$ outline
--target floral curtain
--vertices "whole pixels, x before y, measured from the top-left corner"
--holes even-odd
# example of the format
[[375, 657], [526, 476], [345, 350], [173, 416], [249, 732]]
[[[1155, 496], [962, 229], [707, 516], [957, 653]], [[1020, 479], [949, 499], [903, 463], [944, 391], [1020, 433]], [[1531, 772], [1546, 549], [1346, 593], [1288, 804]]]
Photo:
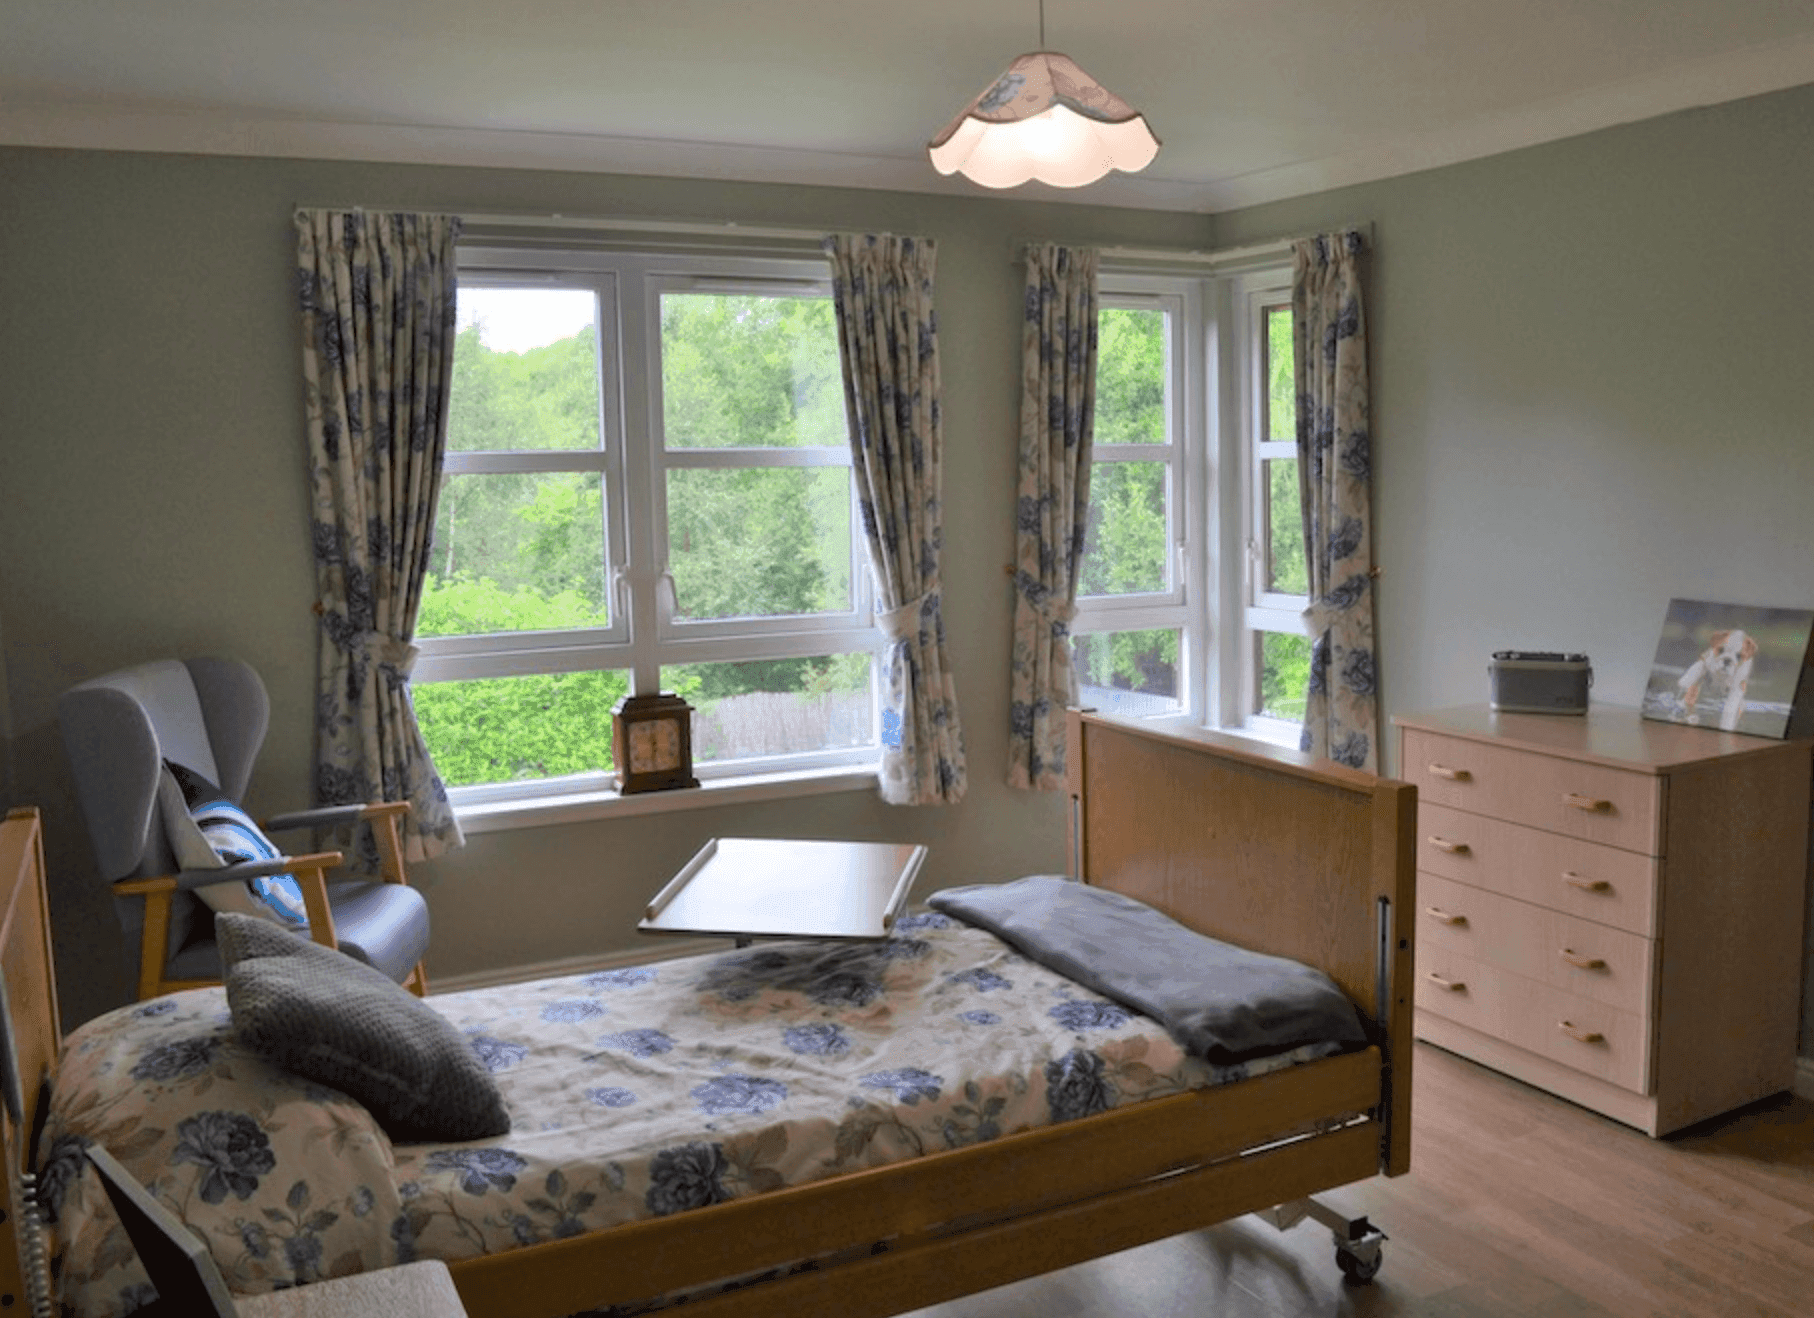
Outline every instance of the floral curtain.
[[1097, 349], [1097, 252], [1046, 244], [1029, 247], [1023, 323], [1023, 367], [1017, 502], [1014, 623], [1010, 679], [1009, 786], [1054, 791], [1064, 786], [1066, 733], [1064, 710], [1078, 698], [1069, 637], [1087, 528], [1093, 437]]
[[416, 654], [412, 642], [435, 517], [446, 436], [455, 321], [455, 217], [310, 210], [296, 213], [307, 432], [311, 467], [312, 533], [319, 593], [316, 804], [407, 800], [412, 808], [404, 829], [407, 856], [420, 861], [463, 843], [461, 833], [416, 722], [407, 682]]
[[1366, 240], [1353, 230], [1307, 238], [1295, 244], [1293, 299], [1299, 478], [1311, 601], [1305, 612], [1312, 649], [1301, 749], [1351, 767], [1378, 771], [1374, 597], [1370, 531], [1370, 447], [1366, 346], [1360, 268]]
[[930, 241], [890, 235], [828, 235], [822, 244], [831, 264], [847, 414], [862, 520], [881, 597], [877, 621], [888, 641], [884, 665], [881, 785], [883, 798], [893, 804], [955, 803], [963, 797], [967, 781], [954, 681], [947, 654], [940, 592], [942, 435], [939, 366], [933, 300], [935, 249]]

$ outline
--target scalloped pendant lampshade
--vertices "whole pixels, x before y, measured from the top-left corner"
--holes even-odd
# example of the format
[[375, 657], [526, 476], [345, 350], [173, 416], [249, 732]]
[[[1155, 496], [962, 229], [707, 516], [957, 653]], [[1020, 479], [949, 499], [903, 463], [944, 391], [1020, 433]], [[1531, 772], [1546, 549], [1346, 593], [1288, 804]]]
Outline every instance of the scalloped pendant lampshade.
[[928, 144], [932, 165], [943, 175], [958, 172], [987, 188], [1009, 188], [1034, 180], [1065, 188], [1087, 185], [1115, 169], [1131, 173], [1143, 169], [1155, 158], [1160, 144], [1142, 115], [1063, 54], [1042, 50], [1022, 55]]

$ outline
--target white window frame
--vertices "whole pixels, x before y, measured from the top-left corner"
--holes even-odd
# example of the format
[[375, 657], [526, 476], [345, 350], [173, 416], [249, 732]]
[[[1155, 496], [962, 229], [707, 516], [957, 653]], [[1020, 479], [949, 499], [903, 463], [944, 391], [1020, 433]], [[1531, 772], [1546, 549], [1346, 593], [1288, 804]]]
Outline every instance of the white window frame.
[[1200, 289], [1168, 278], [1133, 275], [1099, 276], [1098, 308], [1156, 311], [1166, 314], [1166, 444], [1094, 444], [1092, 461], [1098, 465], [1123, 461], [1162, 462], [1167, 468], [1167, 581], [1160, 591], [1106, 595], [1079, 595], [1071, 635], [1171, 629], [1180, 633], [1177, 712], [1193, 711], [1202, 681], [1201, 641], [1193, 623], [1193, 602], [1202, 596], [1199, 519], [1192, 512], [1201, 505], [1197, 490], [1207, 487], [1200, 471], [1204, 431], [1200, 373], [1194, 368], [1201, 355]]
[[[1278, 264], [1236, 273], [1181, 271], [1157, 274], [1105, 268], [1098, 281], [1101, 307], [1162, 305], [1174, 310], [1168, 364], [1168, 418], [1176, 446], [1173, 517], [1174, 592], [1165, 596], [1080, 597], [1072, 630], [1075, 635], [1165, 627], [1181, 630], [1179, 713], [1205, 726], [1295, 748], [1301, 731], [1299, 724], [1258, 714], [1257, 640], [1265, 632], [1307, 633], [1302, 614], [1307, 598], [1263, 590], [1260, 538], [1265, 514], [1264, 459], [1296, 456], [1295, 444], [1270, 443], [1265, 439], [1264, 306], [1290, 300], [1291, 272], [1288, 254]], [[1116, 459], [1153, 446], [1127, 445], [1106, 451]]]
[[[660, 371], [661, 294], [666, 291], [831, 296], [830, 272], [823, 259], [528, 248], [462, 242], [457, 253], [463, 286], [589, 288], [598, 298], [599, 449], [446, 454], [445, 474], [598, 470], [604, 483], [604, 552], [611, 607], [608, 627], [418, 639], [414, 682], [426, 682], [610, 669], [628, 671], [633, 692], [656, 692], [663, 666], [869, 653], [871, 706], [877, 708], [880, 637], [872, 622], [874, 594], [852, 473], [849, 608], [828, 614], [695, 620], [678, 617], [666, 539], [667, 472], [751, 467], [853, 467], [849, 448], [669, 449], [665, 442]], [[703, 781], [879, 764], [879, 727], [865, 746], [729, 761], [696, 762], [694, 772]], [[606, 791], [610, 775], [600, 772], [556, 778], [450, 788], [456, 806]]]
[[1269, 440], [1265, 349], [1267, 342], [1266, 307], [1291, 303], [1292, 283], [1290, 268], [1237, 276], [1232, 282], [1236, 309], [1237, 367], [1241, 383], [1240, 424], [1247, 493], [1243, 514], [1246, 579], [1243, 595], [1243, 642], [1242, 707], [1245, 727], [1268, 740], [1297, 746], [1302, 725], [1261, 713], [1257, 648], [1262, 633], [1309, 634], [1303, 615], [1309, 597], [1270, 590], [1271, 550], [1266, 538], [1266, 520], [1270, 499], [1265, 470], [1267, 460], [1298, 459], [1295, 438], [1289, 442]]

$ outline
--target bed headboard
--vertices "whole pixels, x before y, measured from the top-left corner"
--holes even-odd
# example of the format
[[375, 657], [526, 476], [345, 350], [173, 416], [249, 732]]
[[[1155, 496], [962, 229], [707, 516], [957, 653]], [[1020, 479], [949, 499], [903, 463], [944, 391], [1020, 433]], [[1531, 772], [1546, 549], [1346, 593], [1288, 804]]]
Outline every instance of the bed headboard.
[[[1072, 803], [1071, 872], [1085, 881], [1136, 897], [1199, 931], [1248, 948], [1305, 962], [1326, 971], [1371, 1018], [1386, 1018], [1388, 1051], [1400, 1081], [1394, 1088], [1393, 1107], [1409, 1103], [1416, 792], [1413, 786], [1204, 729], [1182, 719], [1124, 722], [1074, 710], [1070, 713], [1066, 779]], [[1382, 897], [1389, 899], [1387, 1011], [1378, 1002]], [[1393, 1139], [1392, 1161], [1408, 1167], [1408, 1140]], [[1409, 1134], [1408, 1112], [1395, 1112], [1394, 1129]]]

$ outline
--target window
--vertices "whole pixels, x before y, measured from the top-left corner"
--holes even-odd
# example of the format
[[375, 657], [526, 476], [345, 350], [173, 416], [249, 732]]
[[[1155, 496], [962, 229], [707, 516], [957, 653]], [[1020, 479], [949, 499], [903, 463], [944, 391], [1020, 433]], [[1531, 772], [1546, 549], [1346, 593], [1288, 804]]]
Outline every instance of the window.
[[1251, 657], [1244, 666], [1244, 713], [1257, 729], [1295, 743], [1303, 717], [1311, 648], [1302, 617], [1309, 589], [1298, 478], [1292, 312], [1288, 285], [1279, 288], [1257, 279], [1241, 290], [1245, 311], [1239, 318], [1241, 368], [1245, 383], [1241, 429], [1246, 453], [1248, 553], [1245, 622]]
[[1272, 270], [1233, 276], [1156, 275], [1106, 272], [1101, 276], [1095, 456], [1073, 649], [1084, 704], [1136, 716], [1183, 713], [1209, 724], [1296, 745], [1308, 667], [1308, 644], [1301, 618], [1307, 588], [1297, 485], [1289, 270]]
[[821, 261], [526, 250], [463, 248], [448, 449], [434, 544], [418, 628], [416, 715], [444, 780], [468, 799], [602, 788], [612, 767], [610, 708], [627, 692], [677, 691], [695, 704], [695, 770], [704, 778], [873, 761], [876, 753], [875, 642], [869, 579], [855, 507], [829, 274]]
[[1072, 651], [1084, 704], [1106, 711], [1136, 715], [1175, 713], [1186, 707], [1191, 685], [1184, 678], [1201, 630], [1190, 622], [1187, 555], [1185, 391], [1180, 387], [1179, 369], [1187, 358], [1185, 295], [1122, 284], [1099, 299], [1097, 388], [1089, 510]]

